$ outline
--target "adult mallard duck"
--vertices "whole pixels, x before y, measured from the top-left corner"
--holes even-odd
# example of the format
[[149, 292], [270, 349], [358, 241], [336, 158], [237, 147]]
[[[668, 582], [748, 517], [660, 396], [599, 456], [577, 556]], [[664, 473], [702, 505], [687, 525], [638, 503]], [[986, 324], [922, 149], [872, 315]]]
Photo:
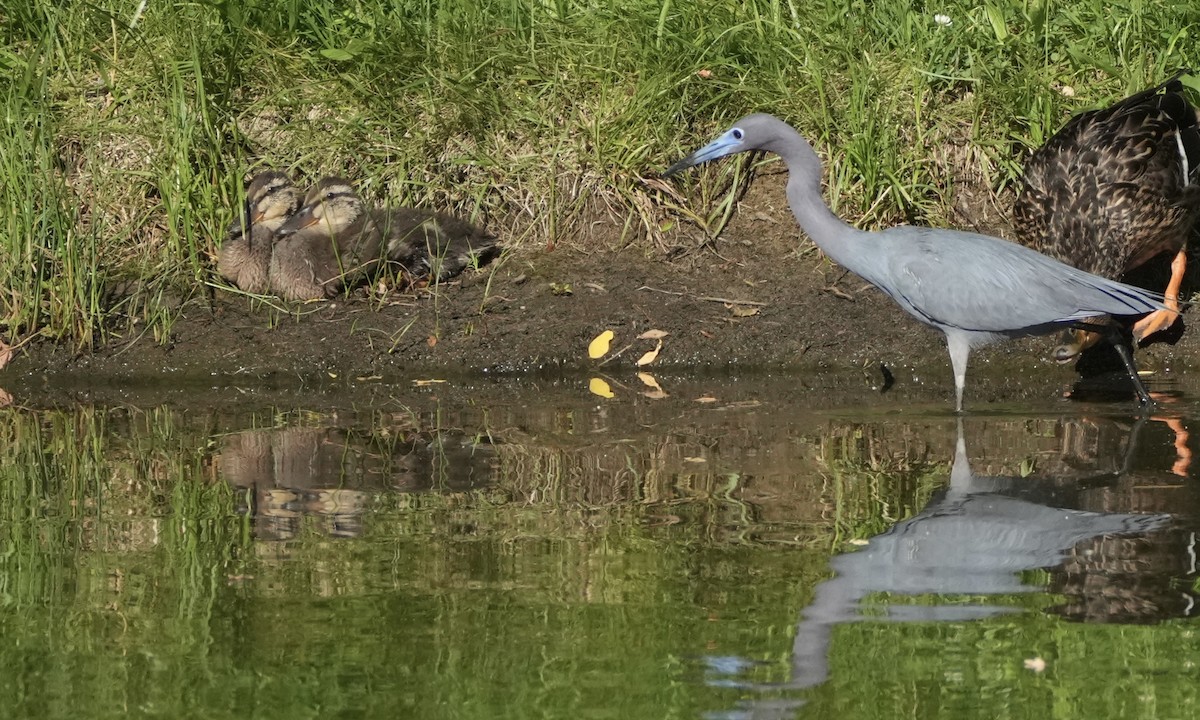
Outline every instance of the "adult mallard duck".
[[279, 240], [271, 260], [270, 281], [272, 289], [287, 299], [297, 300], [330, 297], [374, 271], [383, 262], [398, 262], [416, 279], [432, 277], [439, 281], [447, 280], [472, 264], [486, 261], [498, 251], [495, 237], [460, 219], [433, 211], [411, 208], [369, 209], [347, 180], [337, 177], [326, 177], [309, 191], [300, 210], [278, 230]]
[[[1174, 324], [1179, 315], [1178, 295], [1186, 264], [1184, 246], [1200, 215], [1200, 136], [1196, 111], [1182, 94], [1181, 73], [1161, 85], [1133, 95], [1109, 107], [1077, 114], [1028, 159], [1014, 210], [1015, 232], [1020, 243], [1091, 273], [1117, 279], [1163, 252], [1175, 253], [1170, 281], [1163, 294], [1166, 308], [1147, 315], [1133, 326], [1133, 337], [1139, 341]], [[1055, 359], [1068, 362], [1100, 338], [1096, 333], [1072, 331], [1072, 337], [1054, 350]]]
[[298, 211], [303, 195], [285, 173], [269, 169], [254, 176], [247, 187], [245, 205], [240, 217], [230, 226], [217, 258], [217, 272], [245, 292], [258, 294], [266, 293], [269, 288], [269, 268], [275, 232], [288, 218]]

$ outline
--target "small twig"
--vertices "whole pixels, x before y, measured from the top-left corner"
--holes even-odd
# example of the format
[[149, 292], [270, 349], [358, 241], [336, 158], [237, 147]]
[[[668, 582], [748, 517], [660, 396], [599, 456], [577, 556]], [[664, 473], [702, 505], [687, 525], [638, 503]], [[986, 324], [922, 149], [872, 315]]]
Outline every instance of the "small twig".
[[714, 302], [718, 302], [723, 304], [740, 305], [745, 305], [761, 307], [765, 307], [769, 303], [757, 301], [732, 299], [720, 297], [701, 296], [696, 298], [697, 300]]
[[650, 291], [677, 296], [688, 296], [700, 301], [716, 302], [725, 304], [740, 305], [746, 305], [764, 307], [770, 303], [748, 300], [740, 300], [721, 297], [705, 296], [695, 296], [685, 292], [677, 292], [659, 289], [648, 286], [642, 286], [637, 289], [642, 290]]
[[683, 296], [689, 294], [685, 292], [677, 292], [665, 290], [660, 289], [648, 286], [641, 286], [636, 290], [641, 291], [643, 290], [656, 292], [664, 294], [679, 296]]
[[597, 365], [596, 367], [602, 367], [611, 361], [616, 359], [632, 347], [633, 343], [631, 343], [612, 354]]

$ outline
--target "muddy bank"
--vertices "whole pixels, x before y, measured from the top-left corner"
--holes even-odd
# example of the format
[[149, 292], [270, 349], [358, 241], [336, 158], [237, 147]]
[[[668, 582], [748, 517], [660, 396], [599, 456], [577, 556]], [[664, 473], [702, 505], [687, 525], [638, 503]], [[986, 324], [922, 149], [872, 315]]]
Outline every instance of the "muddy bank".
[[[908, 317], [884, 295], [822, 257], [796, 229], [782, 195], [781, 177], [760, 178], [727, 231], [708, 245], [698, 233], [680, 236], [680, 243], [693, 248], [670, 260], [635, 251], [562, 246], [555, 249], [523, 250], [433, 292], [369, 297], [365, 291], [335, 302], [300, 305], [272, 304], [205, 287], [184, 302], [166, 343], [135, 331], [85, 355], [48, 344], [30, 348], [0, 375], [0, 385], [80, 387], [98, 378], [126, 385], [292, 385], [339, 378], [390, 381], [469, 374], [529, 374], [547, 378], [596, 371], [600, 363], [586, 357], [587, 342], [606, 328], [615, 331], [614, 352], [630, 347], [598, 369], [608, 373], [631, 375], [636, 360], [655, 344], [635, 337], [649, 328], [670, 332], [652, 369], [658, 373], [776, 370], [878, 376], [880, 363], [891, 368], [899, 383], [920, 375], [949, 393], [952, 387], [943, 337]], [[1048, 375], [1067, 384], [1074, 374], [1044, 359], [1054, 339], [1038, 338], [988, 348], [972, 355], [972, 379], [996, 373], [1017, 380]], [[1159, 343], [1138, 353], [1139, 362], [1166, 377], [1195, 366], [1200, 349], [1195, 333], [1185, 333], [1174, 345]]]

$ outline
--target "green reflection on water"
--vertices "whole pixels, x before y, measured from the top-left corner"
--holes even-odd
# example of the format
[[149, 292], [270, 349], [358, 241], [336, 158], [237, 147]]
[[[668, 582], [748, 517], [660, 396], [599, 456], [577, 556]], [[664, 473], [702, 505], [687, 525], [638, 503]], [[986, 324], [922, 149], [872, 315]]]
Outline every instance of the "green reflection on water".
[[[830, 678], [814, 689], [786, 690], [792, 670], [792, 637], [816, 585], [829, 578], [829, 558], [921, 511], [946, 481], [953, 452], [953, 426], [940, 419], [838, 420], [765, 404], [696, 410], [685, 404], [605, 407], [554, 397], [538, 408], [429, 405], [394, 415], [108, 409], [6, 413], [1, 416], [0, 703], [14, 717], [166, 717], [693, 718], [804, 700], [800, 714], [821, 717], [954, 717], [1189, 716], [1196, 700], [1188, 664], [1198, 648], [1185, 620], [1144, 626], [1071, 623], [1043, 610], [1071, 605], [1080, 590], [1055, 574], [1029, 570], [1021, 577], [1048, 592], [948, 601], [1008, 606], [1021, 612], [971, 622], [838, 624], [829, 649]], [[1020, 467], [1078, 466], [1045, 427], [1058, 421], [1000, 419], [977, 431], [993, 474], [1018, 475]], [[948, 600], [875, 595], [883, 606]], [[1091, 470], [1103, 471], [1112, 453], [1092, 453]], [[1049, 663], [1041, 675], [1022, 667], [1032, 656]], [[1170, 585], [1178, 568], [1159, 568], [1154, 578]], [[1150, 446], [1170, 446], [1158, 432]]]

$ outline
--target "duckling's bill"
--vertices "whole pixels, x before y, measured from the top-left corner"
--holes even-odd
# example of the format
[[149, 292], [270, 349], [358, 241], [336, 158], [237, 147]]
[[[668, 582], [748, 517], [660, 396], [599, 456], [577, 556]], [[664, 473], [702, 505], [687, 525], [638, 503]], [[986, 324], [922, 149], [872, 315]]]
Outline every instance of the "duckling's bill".
[[289, 219], [275, 231], [278, 237], [284, 237], [292, 235], [315, 224], [319, 219], [313, 212], [312, 207], [305, 207]]

